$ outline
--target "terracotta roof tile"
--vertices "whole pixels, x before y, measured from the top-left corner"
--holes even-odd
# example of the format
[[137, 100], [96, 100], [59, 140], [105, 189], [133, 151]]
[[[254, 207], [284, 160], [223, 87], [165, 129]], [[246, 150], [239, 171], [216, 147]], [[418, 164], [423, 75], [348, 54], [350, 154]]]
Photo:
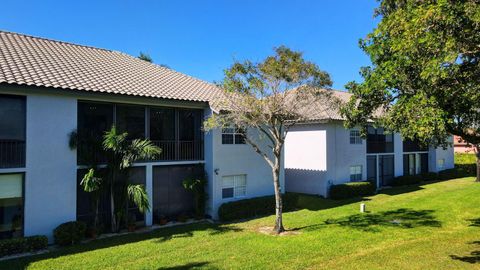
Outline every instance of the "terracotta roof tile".
[[212, 84], [155, 64], [150, 63], [120, 52], [30, 36], [10, 32], [0, 31], [0, 83], [49, 87], [64, 89], [148, 97], [205, 102], [209, 102], [221, 93], [220, 89]]

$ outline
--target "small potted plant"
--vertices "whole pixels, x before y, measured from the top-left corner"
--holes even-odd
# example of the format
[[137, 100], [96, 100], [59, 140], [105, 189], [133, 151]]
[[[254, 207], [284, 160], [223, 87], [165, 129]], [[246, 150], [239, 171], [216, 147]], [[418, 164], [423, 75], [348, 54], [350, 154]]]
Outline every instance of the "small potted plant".
[[130, 214], [132, 215], [129, 215], [128, 222], [128, 232], [134, 232], [136, 229], [136, 218], [134, 214]]
[[183, 213], [183, 214], [178, 215], [177, 217], [177, 221], [180, 222], [184, 223], [185, 222], [188, 220], [188, 216], [187, 215]]
[[92, 225], [88, 227], [86, 231], [86, 237], [92, 239], [96, 239], [98, 235], [98, 231], [96, 227]]
[[167, 224], [168, 222], [168, 218], [167, 220], [166, 216], [162, 215], [160, 215], [159, 220], [159, 225], [163, 225], [162, 226]]

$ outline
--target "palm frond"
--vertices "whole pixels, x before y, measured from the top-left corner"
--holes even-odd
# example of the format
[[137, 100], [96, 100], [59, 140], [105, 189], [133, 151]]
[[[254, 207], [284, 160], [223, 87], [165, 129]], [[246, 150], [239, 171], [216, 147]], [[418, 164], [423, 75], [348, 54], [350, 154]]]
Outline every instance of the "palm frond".
[[106, 150], [110, 150], [116, 152], [122, 151], [125, 146], [126, 141], [128, 133], [118, 133], [117, 129], [115, 125], [113, 125], [109, 131], [105, 132], [104, 136], [103, 137], [103, 148]]
[[102, 180], [102, 178], [98, 177], [95, 176], [95, 171], [92, 167], [84, 176], [81, 181], [80, 184], [86, 192], [91, 192], [98, 191], [100, 188]]
[[130, 184], [127, 188], [129, 199], [133, 201], [135, 205], [139, 208], [140, 213], [145, 213], [146, 211], [150, 211], [150, 206], [148, 196], [145, 189], [143, 185], [137, 185]]

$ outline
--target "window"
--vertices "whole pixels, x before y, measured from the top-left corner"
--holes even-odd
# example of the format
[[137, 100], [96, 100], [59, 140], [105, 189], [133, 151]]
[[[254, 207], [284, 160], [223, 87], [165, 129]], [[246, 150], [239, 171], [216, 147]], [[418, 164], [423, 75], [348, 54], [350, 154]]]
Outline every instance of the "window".
[[98, 162], [105, 162], [105, 156], [103, 148], [100, 142], [103, 140], [103, 134], [112, 127], [114, 119], [114, 105], [104, 103], [78, 102], [78, 137], [79, 139], [77, 147], [77, 164], [89, 164], [93, 161]]
[[25, 97], [19, 96], [14, 96], [0, 95], [0, 168], [8, 168], [25, 167], [25, 145], [26, 123], [26, 101]]
[[0, 239], [3, 239], [22, 236], [23, 232], [23, 174], [1, 174], [0, 177]]
[[362, 139], [360, 135], [360, 131], [358, 130], [350, 130], [350, 144], [362, 144]]
[[438, 170], [444, 170], [445, 168], [445, 159], [438, 159], [437, 162], [437, 166]]
[[426, 173], [428, 172], [428, 153], [413, 153], [411, 154], [404, 154], [403, 165], [404, 163], [404, 175], [416, 175]]
[[369, 125], [368, 130], [367, 139], [367, 153], [389, 153], [394, 152], [394, 138], [392, 133], [386, 133], [383, 128], [375, 128]]
[[354, 166], [350, 166], [350, 181], [362, 181], [362, 166], [360, 165], [356, 165]]
[[245, 131], [239, 128], [236, 128], [231, 127], [227, 128], [223, 128], [222, 131], [222, 144], [245, 144]]
[[119, 132], [127, 132], [128, 134], [127, 139], [141, 139], [145, 138], [145, 108], [141, 106], [117, 105], [116, 108], [116, 125]]
[[224, 176], [222, 179], [222, 197], [223, 199], [245, 197], [246, 195], [246, 175], [235, 175], [231, 176]]

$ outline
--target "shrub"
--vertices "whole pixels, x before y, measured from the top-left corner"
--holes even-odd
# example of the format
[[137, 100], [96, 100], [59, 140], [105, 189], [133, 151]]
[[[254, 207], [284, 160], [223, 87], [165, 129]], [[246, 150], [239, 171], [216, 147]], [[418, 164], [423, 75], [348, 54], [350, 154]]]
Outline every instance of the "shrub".
[[86, 230], [86, 223], [79, 221], [70, 221], [72, 222], [67, 222], [60, 225], [54, 230], [54, 235], [55, 243], [61, 246], [72, 245], [80, 242], [84, 238]]
[[353, 182], [330, 186], [330, 197], [333, 199], [344, 199], [357, 197], [368, 196], [375, 194], [376, 188], [374, 184], [370, 182], [365, 181], [363, 182]]
[[422, 176], [418, 175], [403, 175], [405, 176], [400, 176], [395, 178], [392, 182], [392, 186], [396, 186], [411, 185], [420, 183], [422, 180]]
[[439, 179], [438, 174], [434, 172], [429, 172], [421, 174], [421, 177], [423, 181], [434, 181]]
[[439, 172], [438, 175], [440, 180], [448, 180], [466, 176], [466, 174], [464, 170], [460, 168], [456, 168], [452, 169], [447, 169]]
[[46, 236], [42, 236], [38, 235], [39, 236], [34, 236], [18, 238], [14, 238], [10, 239], [0, 240], [0, 257], [21, 253], [28, 252], [38, 251], [39, 250], [46, 249], [48, 244], [48, 240]]
[[455, 164], [455, 169], [457, 169], [457, 173], [459, 174], [459, 177], [466, 176], [475, 176], [476, 174], [476, 164]]
[[[225, 221], [229, 221], [273, 214], [275, 213], [275, 196], [264, 196], [266, 197], [261, 197], [230, 202], [222, 204], [219, 208], [218, 213], [220, 220]], [[285, 212], [295, 210], [298, 199], [298, 194], [292, 193], [287, 193], [282, 196], [283, 202], [283, 211]]]

